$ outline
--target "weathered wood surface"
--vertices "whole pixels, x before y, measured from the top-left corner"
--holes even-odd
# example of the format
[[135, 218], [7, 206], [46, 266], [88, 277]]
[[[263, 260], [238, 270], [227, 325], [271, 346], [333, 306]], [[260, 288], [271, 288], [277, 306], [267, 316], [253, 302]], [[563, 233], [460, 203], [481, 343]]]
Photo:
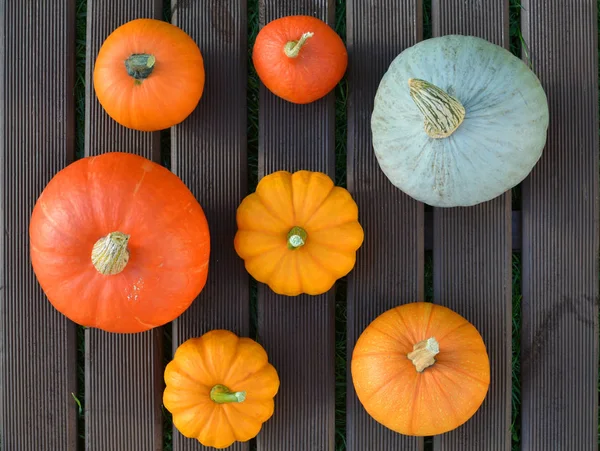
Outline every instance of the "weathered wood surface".
[[69, 0], [56, 5], [45, 2], [0, 2], [0, 95], [0, 220], [2, 227], [0, 238], [0, 450], [37, 451], [41, 449], [73, 449], [77, 440], [76, 409], [71, 393], [76, 393], [76, 329], [74, 324], [57, 312], [47, 300], [35, 278], [29, 258], [29, 225], [30, 215], [38, 196], [54, 174], [71, 162], [74, 156], [75, 124], [73, 92], [74, 86], [75, 1]]
[[[485, 343], [490, 360], [490, 387], [485, 401], [473, 417], [462, 427], [434, 438], [434, 450], [476, 451], [487, 450], [509, 450], [511, 446], [510, 426], [511, 422], [511, 401], [512, 257], [511, 234], [511, 192], [490, 201], [468, 208], [434, 208], [433, 226], [434, 230], [433, 247], [434, 302], [450, 308], [465, 317], [479, 330]], [[509, 30], [508, 0], [485, 0], [481, 2], [465, 2], [461, 0], [432, 0], [432, 17], [433, 35], [460, 34], [478, 36], [508, 49]]]
[[[334, 422], [335, 418], [334, 405], [335, 384], [334, 371], [334, 290], [319, 296], [302, 295], [294, 298], [277, 295], [260, 283], [258, 290], [258, 339], [265, 347], [273, 364], [278, 369], [281, 385], [276, 400], [277, 413], [265, 425], [257, 440], [257, 450], [333, 450], [335, 437]], [[296, 171], [302, 169], [324, 172], [333, 178], [335, 171], [335, 142], [334, 132], [335, 114], [333, 93], [309, 105], [295, 105], [278, 98], [261, 85], [259, 115], [259, 177], [279, 170]], [[279, 17], [295, 14], [313, 15], [333, 25], [335, 10], [334, 0], [259, 0], [261, 26]]]
[[524, 0], [521, 16], [523, 34], [533, 66], [546, 91], [550, 112], [550, 122], [547, 145], [541, 159], [523, 185], [522, 324], [521, 347], [522, 447], [529, 450], [568, 449], [585, 451], [598, 449], [598, 336], [599, 222], [598, 95], [598, 37], [596, 0], [575, 0], [568, 2], [548, 2], [540, 0]]
[[[247, 56], [247, 37], [246, 1], [228, 0], [216, 2], [181, 2], [174, 10], [172, 22], [188, 33], [199, 46], [205, 62], [206, 80], [203, 95], [197, 108], [186, 120], [171, 130], [171, 168], [186, 184], [194, 194], [203, 208], [208, 220], [211, 238], [211, 252], [207, 284], [199, 296], [185, 313], [172, 323], [172, 352], [186, 339], [199, 336], [213, 329], [227, 329], [241, 336], [247, 336], [249, 332], [249, 278], [243, 263], [234, 250], [233, 241], [237, 229], [235, 217], [237, 207], [247, 193], [246, 104]], [[205, 450], [197, 441], [186, 438], [173, 428], [173, 450]], [[237, 443], [229, 449], [241, 451], [250, 449], [248, 443]]]
[[[163, 438], [162, 397], [163, 349], [163, 328], [157, 328], [147, 332], [127, 335], [107, 333], [96, 329], [85, 329], [85, 450], [127, 449], [162, 450]], [[85, 152], [86, 156], [116, 151], [135, 153], [160, 163], [160, 133], [139, 132], [123, 127], [108, 116], [98, 101], [93, 88], [93, 72], [95, 59], [104, 40], [117, 27], [137, 17], [162, 18], [162, 2], [158, 0], [98, 0], [87, 3]]]
[[[396, 190], [381, 173], [371, 148], [370, 117], [375, 90], [390, 62], [400, 51], [422, 39], [422, 0], [346, 1], [349, 95], [347, 101], [348, 187], [358, 203], [366, 237], [354, 271], [348, 276], [347, 353], [349, 360], [356, 338], [376, 315], [398, 304], [424, 299], [424, 250], [434, 250], [434, 299], [461, 313], [480, 328], [493, 362], [491, 391], [480, 411], [461, 429], [433, 439], [435, 450], [504, 450], [510, 447], [511, 249], [522, 249], [521, 435], [523, 449], [597, 449], [598, 414], [598, 259], [599, 243], [597, 2], [593, 0], [562, 2], [522, 0], [521, 22], [528, 55], [547, 92], [551, 116], [548, 141], [543, 157], [522, 186], [522, 212], [512, 212], [508, 194], [474, 208], [424, 211], [424, 206]], [[212, 249], [208, 285], [189, 310], [172, 324], [172, 348], [164, 350], [163, 328], [136, 335], [115, 335], [89, 329], [85, 333], [85, 431], [78, 430], [77, 406], [71, 394], [78, 392], [76, 327], [52, 308], [38, 285], [30, 265], [27, 227], [34, 202], [51, 177], [74, 159], [75, 1], [69, 0], [58, 6], [32, 1], [16, 2], [0, 1], [0, 28], [5, 38], [0, 44], [0, 218], [4, 229], [0, 237], [0, 446], [2, 450], [78, 449], [78, 434], [85, 449], [162, 450], [164, 439], [162, 403], [164, 352], [169, 353], [187, 338], [221, 327], [245, 336], [250, 333], [250, 280], [233, 248], [235, 209], [248, 190], [246, 86], [247, 80], [247, 1], [202, 2], [191, 0], [172, 2], [173, 22], [191, 34], [204, 54], [207, 77], [204, 95], [194, 114], [171, 130], [170, 165], [197, 197], [210, 221]], [[258, 284], [258, 337], [281, 375], [281, 389], [276, 398], [276, 411], [256, 440], [258, 450], [333, 450], [335, 441], [334, 290], [322, 296], [286, 298]], [[278, 170], [316, 169], [335, 176], [334, 93], [311, 105], [290, 105], [261, 87], [259, 117], [259, 177]], [[141, 133], [125, 129], [110, 119], [98, 104], [91, 84], [94, 59], [104, 39], [114, 28], [135, 17], [163, 17], [162, 0], [101, 0], [87, 3], [85, 155], [114, 151], [134, 152], [161, 163], [160, 133]], [[433, 0], [433, 35], [457, 33], [478, 35], [507, 47], [508, 1]], [[370, 419], [356, 398], [347, 372], [347, 450], [422, 450], [424, 440], [397, 435]], [[334, 24], [335, 0], [260, 1], [260, 24], [288, 14], [311, 14]], [[174, 450], [205, 449], [173, 430]], [[53, 67], [51, 78], [36, 67]], [[247, 442], [231, 448], [240, 451], [251, 449]]]
[[403, 436], [391, 431], [373, 420], [362, 407], [354, 391], [350, 377], [350, 359], [356, 340], [372, 320], [385, 311], [400, 304], [424, 300], [424, 208], [422, 204], [402, 193], [391, 184], [380, 170], [372, 148], [370, 121], [375, 94], [381, 78], [394, 58], [403, 50], [422, 39], [421, 0], [406, 1], [382, 0], [367, 3], [359, 0], [347, 0], [347, 44], [349, 56], [348, 82], [349, 86], [348, 105], [348, 156], [347, 163], [348, 187], [359, 207], [359, 219], [365, 231], [365, 240], [358, 253], [356, 267], [348, 277], [347, 301], [348, 357], [347, 408], [347, 449], [352, 451], [401, 449], [406, 450], [417, 450], [422, 447], [423, 439]]

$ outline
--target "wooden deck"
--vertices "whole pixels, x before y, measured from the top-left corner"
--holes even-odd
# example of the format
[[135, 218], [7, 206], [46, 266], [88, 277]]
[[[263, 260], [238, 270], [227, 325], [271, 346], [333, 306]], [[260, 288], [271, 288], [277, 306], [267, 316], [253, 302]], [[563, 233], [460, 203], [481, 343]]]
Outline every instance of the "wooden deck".
[[[510, 193], [476, 207], [425, 211], [425, 206], [396, 190], [379, 170], [371, 145], [370, 118], [376, 86], [391, 61], [401, 50], [423, 39], [421, 0], [346, 0], [349, 96], [347, 100], [347, 185], [358, 204], [366, 239], [347, 283], [347, 356], [364, 327], [382, 312], [401, 303], [424, 299], [425, 248], [433, 251], [433, 300], [460, 312], [480, 330], [489, 350], [492, 380], [488, 397], [476, 415], [463, 427], [433, 439], [434, 450], [509, 450], [511, 418], [512, 251], [519, 248], [522, 262], [521, 389], [521, 442], [523, 450], [597, 450], [598, 446], [598, 294], [599, 266], [598, 47], [597, 0], [522, 0], [521, 28], [532, 64], [547, 93], [551, 116], [547, 145], [542, 158], [521, 187], [521, 211], [513, 211]], [[248, 24], [246, 0], [179, 0], [171, 21], [189, 33], [203, 52], [207, 74], [204, 95], [194, 114], [170, 132], [170, 168], [187, 184], [204, 208], [211, 228], [212, 251], [208, 284], [189, 310], [167, 327], [136, 335], [118, 335], [85, 329], [85, 388], [78, 387], [77, 327], [50, 307], [36, 281], [29, 262], [28, 221], [36, 199], [52, 175], [75, 159], [75, 2], [0, 1], [0, 93], [0, 220], [4, 227], [0, 239], [0, 449], [4, 451], [77, 450], [163, 450], [164, 440], [162, 397], [166, 338], [174, 350], [181, 342], [215, 328], [225, 328], [242, 335], [251, 334], [250, 279], [233, 248], [236, 208], [248, 191], [247, 110]], [[335, 447], [335, 292], [315, 297], [284, 298], [259, 285], [255, 331], [282, 379], [275, 412], [254, 443], [259, 451], [332, 451]], [[279, 170], [309, 169], [335, 174], [335, 94], [304, 107], [284, 102], [261, 86], [258, 131], [258, 177]], [[111, 120], [98, 104], [91, 83], [94, 59], [104, 39], [116, 27], [136, 17], [164, 17], [162, 0], [88, 0], [85, 124], [85, 155], [117, 150], [137, 153], [161, 163], [161, 134], [128, 131]], [[456, 33], [480, 36], [508, 48], [508, 0], [432, 0], [433, 36]], [[367, 416], [347, 380], [346, 449], [350, 451], [423, 450], [423, 439], [402, 436], [386, 429]], [[290, 13], [314, 15], [334, 25], [335, 0], [260, 0], [260, 25]], [[172, 431], [174, 451], [203, 449], [198, 443]], [[85, 419], [80, 422], [73, 394], [84, 391]], [[247, 451], [251, 444], [235, 444], [231, 450]]]

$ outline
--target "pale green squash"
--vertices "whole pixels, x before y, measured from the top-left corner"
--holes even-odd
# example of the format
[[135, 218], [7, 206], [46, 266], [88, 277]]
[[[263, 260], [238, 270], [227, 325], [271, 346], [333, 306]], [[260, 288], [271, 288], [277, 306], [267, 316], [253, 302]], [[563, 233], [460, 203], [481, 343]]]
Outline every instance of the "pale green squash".
[[426, 40], [403, 51], [391, 64], [377, 90], [371, 122], [374, 149], [380, 167], [392, 184], [419, 201], [438, 207], [471, 206], [494, 198], [518, 184], [528, 175], [540, 157], [546, 140], [549, 117], [546, 95], [536, 75], [519, 59], [506, 50], [480, 38], [452, 35]]

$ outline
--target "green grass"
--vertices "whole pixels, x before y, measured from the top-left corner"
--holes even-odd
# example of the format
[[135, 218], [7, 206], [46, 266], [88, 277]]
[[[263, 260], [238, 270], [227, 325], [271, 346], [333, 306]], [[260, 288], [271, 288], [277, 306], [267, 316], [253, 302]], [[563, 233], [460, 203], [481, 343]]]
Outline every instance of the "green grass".
[[521, 302], [522, 298], [521, 289], [521, 258], [520, 253], [513, 253], [512, 264], [512, 365], [512, 382], [511, 405], [511, 445], [513, 451], [520, 451], [520, 423], [521, 419], [520, 410], [521, 405], [520, 386], [520, 362], [521, 354], [520, 349], [521, 341]]
[[86, 54], [86, 24], [87, 0], [77, 0], [76, 7], [76, 33], [75, 52], [76, 56], [75, 63], [75, 88], [74, 92], [75, 102], [75, 140], [75, 159], [83, 158], [84, 154], [84, 139], [85, 117], [85, 76]]
[[[86, 55], [86, 32], [87, 0], [77, 0], [75, 14], [76, 21], [75, 28], [75, 85], [74, 89], [75, 109], [75, 160], [82, 158], [84, 154], [85, 122], [85, 77]], [[85, 449], [85, 423], [84, 419], [85, 407], [85, 328], [81, 326], [77, 326], [77, 393], [72, 394], [74, 401], [77, 405], [78, 438], [78, 449]]]

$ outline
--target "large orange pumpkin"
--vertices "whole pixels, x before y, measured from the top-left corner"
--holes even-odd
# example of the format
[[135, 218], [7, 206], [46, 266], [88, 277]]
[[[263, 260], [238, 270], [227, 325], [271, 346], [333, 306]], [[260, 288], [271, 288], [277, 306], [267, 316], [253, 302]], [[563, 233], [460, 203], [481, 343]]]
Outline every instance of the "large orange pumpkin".
[[189, 339], [178, 347], [172, 360], [166, 367], [164, 376], [166, 387], [163, 396], [163, 405], [172, 413], [174, 426], [185, 436], [196, 439], [204, 445], [219, 448], [226, 448], [236, 441], [245, 442], [256, 436], [264, 424], [274, 413], [274, 398], [278, 391], [280, 382], [275, 368], [269, 363], [265, 350], [256, 342], [248, 338], [239, 338], [231, 332], [224, 330], [213, 330], [198, 338]]
[[203, 93], [205, 75], [202, 55], [196, 43], [183, 30], [169, 23], [153, 19], [136, 19], [119, 27], [110, 34], [104, 42], [98, 54], [94, 67], [93, 82], [96, 94], [101, 105], [112, 118], [123, 126], [143, 131], [154, 131], [168, 128], [183, 121], [195, 108]]
[[348, 191], [340, 187], [335, 187], [333, 181], [325, 174], [319, 172], [299, 171], [292, 174], [285, 171], [278, 171], [261, 179], [255, 192], [247, 196], [238, 207], [237, 214], [238, 229], [234, 242], [237, 253], [245, 262], [246, 269], [256, 280], [267, 284], [276, 293], [292, 296], [304, 293], [314, 295], [328, 291], [339, 278], [345, 275], [354, 267], [357, 249], [361, 246], [364, 236], [363, 230], [358, 221], [358, 208]]
[[312, 102], [324, 96], [332, 90], [341, 79], [346, 71], [348, 60], [347, 52], [342, 40], [329, 25], [317, 18], [309, 16], [288, 16], [271, 21], [261, 29], [256, 38], [252, 58], [257, 74], [265, 86], [276, 95], [292, 103], [303, 104]]
[[429, 303], [419, 302], [400, 306], [383, 313], [366, 328], [357, 341], [352, 355], [351, 372], [356, 394], [366, 410], [376, 421], [397, 432], [408, 435], [421, 436], [437, 435], [454, 429], [466, 422], [478, 409], [486, 396], [490, 381], [490, 365], [484, 342], [476, 328], [460, 315], [445, 307]]
[[78, 324], [114, 332], [140, 332], [169, 322], [185, 311], [204, 286], [207, 278], [210, 245], [208, 225], [202, 209], [192, 194], [178, 177], [159, 165], [139, 156], [122, 153], [109, 153], [78, 160], [55, 175], [41, 194], [33, 210], [29, 229], [32, 265], [40, 285], [55, 308]]

